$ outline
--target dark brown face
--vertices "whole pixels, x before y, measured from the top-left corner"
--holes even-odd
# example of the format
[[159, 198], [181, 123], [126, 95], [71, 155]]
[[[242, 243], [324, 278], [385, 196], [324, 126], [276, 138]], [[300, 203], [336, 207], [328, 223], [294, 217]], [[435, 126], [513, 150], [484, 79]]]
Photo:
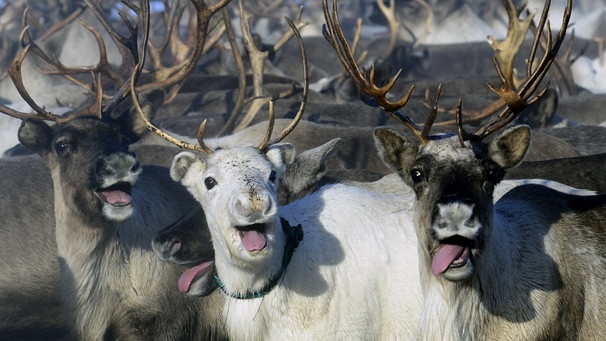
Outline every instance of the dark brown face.
[[454, 281], [469, 279], [474, 274], [474, 264], [479, 256], [492, 223], [493, 209], [492, 200], [494, 188], [504, 175], [504, 170], [488, 158], [485, 146], [481, 143], [473, 144], [473, 148], [462, 148], [456, 139], [453, 144], [448, 140], [432, 141], [422, 149], [419, 155], [404, 176], [409, 176], [417, 197], [416, 212], [420, 230], [431, 258], [431, 269], [433, 274]]
[[43, 157], [51, 170], [54, 182], [60, 186], [64, 203], [72, 210], [88, 220], [102, 219], [106, 220], [121, 221], [130, 217], [132, 210], [130, 191], [140, 171], [140, 167], [134, 155], [128, 151], [129, 139], [119, 125], [92, 118], [80, 118], [65, 123], [49, 126], [41, 121], [30, 119], [24, 120], [19, 131], [20, 142], [29, 149]]

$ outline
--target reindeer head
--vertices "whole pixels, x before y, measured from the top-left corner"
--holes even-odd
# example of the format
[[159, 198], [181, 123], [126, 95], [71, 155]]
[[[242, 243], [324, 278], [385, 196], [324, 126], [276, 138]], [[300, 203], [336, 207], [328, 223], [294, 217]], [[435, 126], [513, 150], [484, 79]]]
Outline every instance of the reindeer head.
[[[130, 134], [137, 125], [135, 116], [129, 113], [116, 118], [111, 117], [117, 107], [127, 96], [131, 79], [137, 79], [140, 72], [138, 34], [127, 18], [123, 17], [129, 35], [125, 36], [111, 30], [111, 26], [101, 14], [96, 4], [88, 2], [88, 6], [109, 31], [123, 57], [122, 73], [132, 69], [132, 74], [122, 79], [108, 62], [104, 42], [98, 31], [86, 23], [81, 22], [97, 39], [100, 57], [99, 64], [88, 67], [68, 67], [46, 53], [29, 34], [27, 24], [21, 35], [23, 47], [10, 66], [9, 74], [16, 88], [24, 100], [36, 113], [18, 112], [0, 104], [0, 112], [23, 120], [18, 133], [19, 140], [27, 148], [43, 157], [51, 170], [56, 195], [55, 206], [74, 213], [84, 221], [96, 223], [102, 221], [123, 221], [131, 216], [133, 209], [130, 192], [141, 170], [134, 154], [128, 151], [131, 138], [136, 136]], [[50, 75], [62, 75], [85, 88], [93, 96], [93, 101], [62, 116], [47, 111], [36, 103], [27, 90], [22, 78], [22, 63], [30, 51], [52, 69], [40, 71]], [[149, 8], [141, 8], [128, 3], [137, 15], [143, 28], [147, 28]], [[112, 97], [103, 93], [101, 75], [116, 82]], [[77, 75], [92, 75], [92, 84], [85, 84]], [[51, 121], [56, 123], [50, 126], [44, 121]]]
[[54, 183], [62, 188], [63, 200], [67, 207], [76, 212], [86, 219], [105, 219], [113, 221], [123, 221], [131, 216], [133, 209], [130, 192], [141, 169], [133, 153], [128, 151], [129, 138], [122, 125], [93, 118], [83, 117], [63, 123], [50, 126], [43, 121], [29, 118], [23, 121], [18, 134], [20, 142], [27, 148], [43, 157], [51, 169]]
[[405, 136], [391, 129], [377, 129], [375, 133], [376, 145], [383, 160], [389, 167], [400, 175], [403, 180], [413, 188], [416, 194], [415, 215], [418, 236], [421, 244], [431, 260], [431, 268], [434, 275], [441, 275], [448, 280], [456, 281], [468, 278], [474, 273], [474, 259], [478, 258], [485, 238], [493, 224], [493, 192], [495, 187], [502, 179], [506, 170], [521, 162], [530, 144], [530, 129], [526, 126], [519, 126], [505, 130], [488, 143], [477, 141], [467, 141], [461, 146], [457, 136], [432, 137], [425, 145], [408, 141]]
[[[255, 276], [262, 287], [272, 273], [277, 273], [280, 268], [286, 239], [281, 231], [281, 221], [278, 215], [277, 185], [287, 166], [293, 163], [295, 156], [294, 147], [290, 144], [279, 144], [296, 126], [303, 114], [308, 95], [309, 81], [306, 56], [301, 36], [293, 23], [287, 19], [299, 42], [302, 54], [305, 84], [303, 90], [303, 100], [292, 122], [272, 141], [274, 118], [273, 99], [269, 101], [269, 117], [267, 133], [258, 147], [246, 146], [214, 150], [207, 147], [203, 139], [206, 126], [206, 120], [202, 122], [197, 134], [198, 144], [181, 141], [160, 130], [145, 118], [139, 107], [133, 82], [131, 85], [131, 94], [135, 107], [148, 128], [175, 145], [200, 152], [196, 154], [192, 152], [182, 152], [175, 157], [171, 166], [171, 175], [174, 180], [182, 183], [201, 204], [209, 227], [218, 261], [223, 261], [222, 265], [246, 269]], [[209, 265], [191, 270], [187, 275], [189, 282], [203, 272], [208, 272]], [[242, 287], [230, 289], [240, 293], [249, 292], [250, 283], [238, 283]]]
[[[422, 128], [398, 110], [408, 102], [412, 88], [401, 100], [394, 102], [387, 100], [386, 95], [396, 82], [399, 73], [384, 87], [376, 87], [374, 80], [374, 70], [361, 72], [338, 24], [337, 7], [334, 3], [332, 16], [323, 0], [326, 22], [323, 34], [337, 52], [346, 69], [358, 87], [366, 104], [380, 107], [411, 130], [420, 142], [414, 143], [395, 130], [378, 128], [375, 132], [376, 146], [383, 161], [414, 189], [416, 194], [415, 213], [415, 224], [420, 244], [421, 260], [434, 275], [440, 275], [447, 280], [460, 281], [471, 278], [474, 274], [474, 265], [480, 259], [484, 240], [490, 237], [493, 221], [493, 189], [504, 176], [506, 170], [521, 162], [530, 145], [530, 128], [523, 126], [506, 129], [488, 143], [481, 142], [484, 138], [509, 124], [526, 108], [537, 100], [546, 90], [547, 86], [533, 97], [554, 59], [563, 41], [570, 16], [571, 2], [568, 3], [557, 40], [552, 44], [550, 26], [546, 19], [550, 4], [547, 0], [538, 25], [527, 64], [527, 78], [517, 79], [513, 66], [514, 60], [531, 24], [535, 13], [529, 13], [523, 21], [518, 18], [524, 8], [516, 8], [512, 1], [504, 1], [509, 18], [507, 37], [502, 41], [489, 39], [495, 53], [495, 65], [502, 87], [496, 88], [488, 83], [490, 89], [500, 97], [494, 106], [498, 108], [505, 107], [497, 117], [473, 134], [464, 131], [461, 115], [461, 101], [456, 109], [458, 135], [430, 135], [429, 131], [438, 111], [439, 88], [430, 115]], [[545, 54], [538, 63], [534, 63], [536, 52], [539, 44], [543, 44]], [[546, 23], [546, 38], [542, 33]]]
[[252, 261], [255, 257], [268, 255], [273, 252], [282, 253], [282, 249], [276, 250], [276, 236], [279, 226], [279, 220], [277, 216], [277, 184], [288, 163], [294, 158], [294, 147], [289, 144], [276, 144], [269, 147], [265, 153], [254, 147], [240, 147], [216, 151], [212, 154], [199, 156], [189, 152], [182, 152], [176, 156], [171, 167], [171, 176], [188, 188], [207, 213], [207, 220], [215, 241], [226, 244], [218, 248], [218, 252], [228, 252], [227, 257]]

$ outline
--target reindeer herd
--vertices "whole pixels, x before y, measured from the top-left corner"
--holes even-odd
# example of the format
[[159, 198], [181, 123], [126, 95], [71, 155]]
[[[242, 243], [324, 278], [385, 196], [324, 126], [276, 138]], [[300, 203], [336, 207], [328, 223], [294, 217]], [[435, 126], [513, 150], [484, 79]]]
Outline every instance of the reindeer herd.
[[[164, 2], [165, 14], [152, 13], [149, 2], [121, 1], [116, 19], [96, 1], [87, 0], [49, 32], [77, 23], [93, 34], [99, 53], [99, 64], [79, 68], [62, 64], [33, 33], [32, 17], [25, 10], [19, 49], [6, 74], [31, 112], [0, 103], [0, 112], [20, 120], [17, 145], [0, 158], [0, 339], [15, 340], [479, 340], [606, 339], [606, 247], [606, 182], [602, 172], [605, 156], [582, 152], [578, 145], [516, 121], [537, 109], [552, 92], [546, 79], [558, 78], [549, 71], [563, 62], [558, 58], [570, 25], [572, 1], [567, 0], [559, 29], [553, 32], [547, 19], [551, 2], [546, 0], [541, 15], [503, 0], [509, 27], [505, 39], [490, 38], [497, 78], [490, 79], [484, 98], [496, 94], [498, 99], [476, 113], [456, 103], [452, 122], [442, 119], [448, 109], [438, 103], [443, 87], [435, 82], [424, 98], [413, 96], [415, 87], [400, 88], [399, 72], [393, 72], [382, 62], [364, 68], [356, 50], [361, 26], [350, 44], [340, 23], [337, 1], [322, 0], [324, 57], [336, 61], [343, 73], [329, 81], [336, 91], [356, 94], [347, 105], [315, 107], [321, 95], [313, 86], [306, 39], [298, 32], [307, 25], [298, 13], [276, 44], [264, 50], [249, 32], [252, 13], [276, 11], [284, 2], [253, 2], [221, 0], [209, 4], [200, 0]], [[210, 56], [226, 52], [220, 63], [231, 63], [230, 95], [223, 94], [220, 118], [204, 112], [184, 117], [182, 130], [157, 114], [175, 109], [201, 66], [218, 62]], [[87, 100], [63, 114], [54, 113], [30, 94], [24, 72], [33, 59], [38, 61], [37, 73], [62, 76], [88, 93]], [[265, 67], [290, 38], [295, 37], [301, 61], [288, 61], [302, 71], [295, 82], [281, 75], [278, 95], [267, 95]], [[361, 112], [383, 117], [366, 119], [377, 124], [354, 127], [302, 118], [319, 110], [317, 117], [348, 122]], [[114, 44], [123, 64], [116, 66], [108, 61], [106, 39]], [[214, 76], [217, 84], [201, 84], [196, 96], [211, 96], [221, 77]], [[71, 22], [83, 13], [90, 13], [98, 24]], [[222, 137], [205, 137], [206, 129], [223, 128]], [[516, 64], [521, 51], [529, 51], [522, 69]], [[244, 45], [238, 44], [234, 22], [239, 24]], [[395, 9], [379, 1], [383, 13]], [[430, 131], [438, 125], [445, 129], [438, 134]], [[425, 117], [422, 127], [414, 120]]]

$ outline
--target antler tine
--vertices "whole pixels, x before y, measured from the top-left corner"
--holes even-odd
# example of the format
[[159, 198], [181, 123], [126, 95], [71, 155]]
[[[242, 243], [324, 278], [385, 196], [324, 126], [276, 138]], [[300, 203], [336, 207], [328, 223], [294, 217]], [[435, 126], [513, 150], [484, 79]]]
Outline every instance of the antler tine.
[[[502, 128], [514, 120], [526, 108], [533, 103], [544, 94], [550, 84], [547, 84], [539, 93], [532, 97], [555, 59], [565, 37], [571, 14], [572, 6], [571, 0], [567, 0], [567, 5], [563, 16], [563, 20], [556, 40], [552, 45], [552, 38], [550, 26], [547, 16], [550, 5], [550, 0], [546, 0], [538, 27], [535, 34], [529, 59], [527, 61], [527, 76], [519, 90], [516, 91], [517, 86], [507, 79], [509, 72], [513, 73], [513, 62], [505, 64], [507, 71], [503, 71], [503, 66], [495, 56], [495, 66], [501, 82], [501, 88], [496, 88], [488, 83], [489, 89], [503, 99], [507, 106], [495, 119], [478, 130], [474, 135], [481, 139]], [[533, 66], [533, 60], [544, 30], [546, 35], [546, 51], [537, 66]], [[517, 11], [515, 10], [516, 18], [510, 17], [510, 26], [512, 21], [517, 20]], [[507, 10], [510, 15], [514, 12]], [[523, 40], [524, 34], [519, 37]]]
[[168, 88], [181, 82], [194, 68], [203, 52], [206, 41], [206, 36], [211, 19], [214, 14], [228, 4], [232, 0], [221, 0], [211, 6], [200, 0], [190, 0], [196, 9], [197, 22], [196, 31], [197, 41], [189, 58], [185, 61], [180, 69], [165, 79], [142, 85], [137, 90], [142, 91], [154, 87]]
[[29, 117], [44, 120], [48, 120], [57, 122], [63, 119], [61, 116], [53, 114], [43, 109], [35, 102], [26, 89], [24, 84], [21, 70], [23, 62], [29, 50], [31, 45], [26, 45], [16, 56], [11, 65], [8, 72], [11, 79], [20, 95], [24, 100], [37, 114], [29, 114], [13, 110], [5, 106], [0, 107], [0, 111], [10, 116], [21, 119], [24, 119]]
[[350, 46], [341, 29], [338, 18], [336, 0], [333, 3], [333, 12], [331, 17], [328, 7], [327, 0], [322, 0], [323, 9], [326, 22], [323, 26], [323, 34], [325, 38], [333, 47], [337, 54], [342, 64], [352, 79], [361, 94], [361, 98], [364, 103], [370, 106], [378, 106], [387, 112], [390, 116], [403, 123], [425, 144], [428, 140], [423, 135], [423, 130], [408, 116], [397, 111], [407, 103], [414, 89], [412, 84], [408, 91], [401, 99], [396, 102], [389, 101], [386, 97], [387, 93], [392, 89], [400, 75], [402, 70], [400, 69], [396, 74], [388, 83], [381, 87], [377, 86], [374, 81], [375, 77], [375, 69], [373, 64], [368, 72], [364, 69], [360, 70], [351, 50]]
[[389, 101], [386, 97], [387, 93], [392, 89], [400, 75], [402, 70], [398, 71], [394, 77], [386, 84], [380, 87], [375, 84], [374, 73], [374, 66], [371, 66], [370, 73], [363, 69], [361, 71], [353, 55], [352, 50], [340, 27], [338, 16], [336, 0], [333, 3], [333, 12], [331, 17], [328, 8], [327, 0], [323, 0], [323, 9], [326, 22], [322, 31], [325, 38], [333, 47], [346, 70], [354, 82], [359, 91], [366, 96], [361, 96], [362, 101], [368, 105], [373, 106], [378, 106], [389, 112], [397, 111], [407, 103], [414, 89], [414, 85], [411, 86], [406, 94], [399, 100], [395, 102]]
[[423, 129], [421, 133], [421, 140], [424, 141], [428, 141], [429, 139], [429, 134], [431, 127], [433, 124], [437, 115], [438, 111], [438, 104], [440, 93], [441, 95], [442, 84], [440, 83], [437, 88], [436, 95], [429, 115], [423, 127]]
[[259, 149], [264, 150], [271, 145], [281, 141], [292, 132], [301, 119], [305, 109], [308, 97], [310, 80], [309, 79], [309, 71], [307, 61], [307, 56], [303, 40], [297, 27], [288, 17], [285, 17], [286, 20], [298, 41], [301, 54], [304, 77], [304, 83], [302, 99], [298, 110], [290, 124], [282, 131], [278, 137], [272, 140], [271, 139], [274, 121], [274, 115], [273, 100], [270, 100], [269, 105], [269, 117], [270, 123], [265, 138], [259, 147]]

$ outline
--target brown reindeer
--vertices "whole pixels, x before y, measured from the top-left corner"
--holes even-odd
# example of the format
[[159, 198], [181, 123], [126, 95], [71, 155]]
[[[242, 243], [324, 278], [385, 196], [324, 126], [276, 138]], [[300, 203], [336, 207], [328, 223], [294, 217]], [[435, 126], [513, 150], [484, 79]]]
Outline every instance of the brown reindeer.
[[[490, 87], [507, 106], [499, 116], [485, 125], [474, 135], [463, 131], [458, 107], [458, 135], [430, 135], [429, 130], [437, 110], [437, 102], [424, 127], [419, 127], [408, 117], [397, 111], [406, 101], [390, 102], [384, 97], [391, 87], [374, 88], [372, 68], [369, 75], [359, 73], [356, 64], [343, 60], [350, 73], [360, 81], [358, 86], [368, 96], [367, 101], [377, 103], [409, 128], [421, 140], [418, 145], [393, 129], [376, 129], [375, 136], [381, 158], [415, 191], [414, 222], [418, 238], [421, 283], [425, 300], [420, 321], [420, 338], [433, 340], [452, 339], [525, 339], [578, 339], [593, 340], [606, 338], [603, 282], [606, 278], [606, 252], [602, 251], [606, 236], [603, 228], [606, 222], [606, 195], [582, 196], [571, 195], [538, 185], [518, 186], [507, 193], [497, 202], [493, 204], [493, 192], [507, 170], [519, 164], [528, 150], [531, 139], [530, 129], [525, 126], [506, 128], [490, 142], [481, 142], [484, 138], [502, 129], [543, 93], [532, 97], [558, 51], [564, 37], [570, 15], [571, 5], [569, 0], [557, 40], [553, 44], [547, 23], [546, 52], [537, 64], [533, 63], [538, 44], [543, 35], [549, 4], [547, 0], [537, 28], [527, 70], [528, 77], [518, 81], [513, 74], [513, 60], [532, 20], [533, 13], [523, 20], [517, 19], [523, 10], [509, 1], [504, 1], [510, 21], [508, 34], [504, 42], [491, 41], [496, 52], [495, 63], [502, 84], [500, 88]], [[325, 36], [331, 40], [336, 49], [347, 45], [330, 24]]]
[[[60, 269], [60, 297], [66, 325], [70, 330], [70, 335], [80, 340], [121, 339], [169, 340], [222, 338], [221, 325], [216, 314], [219, 295], [211, 295], [205, 300], [196, 300], [185, 297], [176, 290], [174, 282], [184, 269], [158, 260], [151, 248], [151, 238], [155, 232], [173, 223], [194, 209], [195, 203], [185, 189], [171, 180], [167, 169], [153, 166], [142, 167], [128, 147], [128, 135], [124, 130], [126, 126], [101, 115], [109, 112], [128, 95], [130, 81], [136, 81], [141, 65], [136, 29], [126, 21], [131, 36], [124, 37], [115, 33], [114, 38], [125, 46], [133, 63], [132, 77], [106, 102], [102, 96], [99, 77], [96, 77], [97, 96], [92, 105], [66, 116], [57, 116], [40, 108], [28, 94], [21, 80], [20, 64], [27, 52], [38, 48], [33, 44], [28, 44], [11, 66], [11, 76], [23, 97], [37, 114], [19, 113], [2, 106], [3, 113], [23, 119], [18, 138], [24, 146], [40, 155], [50, 169], [54, 187], [54, 219], [58, 265]], [[145, 1], [141, 6], [125, 2], [139, 17], [144, 36], [147, 25], [148, 5]], [[198, 2], [199, 20], [204, 21], [226, 4], [226, 1], [211, 6]], [[49, 126], [43, 120], [56, 121], [55, 125]], [[52, 219], [45, 224], [54, 225]]]

